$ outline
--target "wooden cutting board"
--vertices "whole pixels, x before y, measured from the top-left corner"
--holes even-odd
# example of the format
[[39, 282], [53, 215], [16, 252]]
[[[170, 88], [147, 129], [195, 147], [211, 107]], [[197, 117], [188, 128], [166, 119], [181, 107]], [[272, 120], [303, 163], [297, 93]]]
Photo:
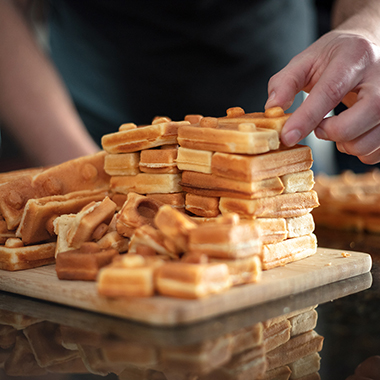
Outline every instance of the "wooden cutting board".
[[69, 281], [62, 281], [57, 278], [54, 265], [15, 272], [0, 271], [0, 290], [6, 291], [74, 307], [120, 317], [159, 326], [173, 326], [197, 322], [301, 292], [369, 272], [372, 264], [371, 256], [365, 253], [322, 248], [318, 248], [317, 253], [310, 257], [287, 265], [264, 272], [261, 281], [256, 284], [250, 284], [234, 287], [224, 293], [197, 300], [188, 300], [158, 296], [147, 298], [130, 298], [110, 299], [97, 295], [95, 282]]

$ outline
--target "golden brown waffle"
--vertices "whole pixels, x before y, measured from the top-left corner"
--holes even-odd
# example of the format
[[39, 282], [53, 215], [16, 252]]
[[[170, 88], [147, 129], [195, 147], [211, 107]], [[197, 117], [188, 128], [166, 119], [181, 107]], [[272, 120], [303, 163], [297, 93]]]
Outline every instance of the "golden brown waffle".
[[174, 122], [164, 118], [165, 119], [159, 119], [153, 122], [152, 125], [138, 127], [119, 131], [114, 133], [103, 135], [101, 143], [103, 148], [106, 152], [115, 154], [122, 153], [135, 152], [163, 145], [172, 144], [177, 144], [178, 127], [189, 125], [190, 123], [186, 121]]
[[170, 262], [158, 267], [156, 281], [158, 292], [163, 295], [184, 298], [198, 298], [213, 294], [222, 292], [226, 290], [231, 286], [231, 282], [227, 265], [215, 263], [200, 264], [196, 264], [180, 262]]

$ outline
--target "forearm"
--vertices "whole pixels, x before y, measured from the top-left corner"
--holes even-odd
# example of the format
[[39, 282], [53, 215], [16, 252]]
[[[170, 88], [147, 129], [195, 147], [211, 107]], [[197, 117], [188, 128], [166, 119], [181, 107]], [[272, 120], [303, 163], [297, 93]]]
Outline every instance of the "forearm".
[[333, 10], [332, 17], [332, 28], [342, 31], [359, 34], [367, 38], [374, 43], [380, 46], [380, 0], [336, 0]]
[[0, 0], [0, 118], [5, 126], [18, 141], [29, 155], [35, 160], [35, 164], [45, 165], [54, 164], [76, 157], [95, 152], [98, 148], [91, 138], [83, 125], [61, 80], [54, 67], [35, 42], [32, 34], [23, 18], [11, 1]]

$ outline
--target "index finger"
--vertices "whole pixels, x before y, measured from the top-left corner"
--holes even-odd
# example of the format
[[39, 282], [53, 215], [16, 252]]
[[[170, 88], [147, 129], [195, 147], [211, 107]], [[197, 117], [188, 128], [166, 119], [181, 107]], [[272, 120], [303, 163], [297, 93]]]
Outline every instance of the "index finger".
[[288, 146], [293, 146], [313, 131], [330, 111], [336, 107], [348, 92], [357, 85], [358, 79], [353, 75], [353, 71], [347, 64], [343, 64], [340, 59], [332, 59], [314, 86], [305, 100], [287, 121], [281, 133], [281, 139], [284, 144]]

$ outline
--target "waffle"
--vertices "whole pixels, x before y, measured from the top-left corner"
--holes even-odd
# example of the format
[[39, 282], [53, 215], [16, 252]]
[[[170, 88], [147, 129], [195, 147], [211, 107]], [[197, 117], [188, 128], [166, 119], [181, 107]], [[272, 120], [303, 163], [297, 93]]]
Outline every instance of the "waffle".
[[231, 212], [239, 214], [243, 218], [261, 217], [266, 218], [288, 218], [305, 215], [315, 208], [319, 206], [319, 203], [317, 193], [313, 190], [297, 193], [283, 194], [271, 197], [247, 200], [249, 199], [244, 199], [225, 197], [221, 197], [219, 207], [222, 213], [229, 213]]
[[313, 213], [317, 225], [325, 226], [345, 230], [354, 230], [359, 232], [380, 233], [380, 191], [379, 189], [380, 177], [378, 169], [370, 172], [357, 174], [350, 171], [343, 172], [342, 174], [333, 176], [319, 175], [316, 178], [315, 188], [318, 193], [321, 203], [321, 207]]
[[104, 162], [104, 168], [105, 172], [111, 176], [130, 175], [137, 175], [140, 171], [139, 166], [140, 160], [140, 156], [139, 152], [132, 152], [134, 153], [114, 154], [106, 154]]
[[278, 243], [268, 244], [263, 246], [263, 269], [266, 270], [293, 262], [312, 255], [316, 253], [317, 245], [316, 236], [313, 234], [304, 236], [288, 239]]
[[208, 197], [229, 197], [247, 199], [270, 197], [281, 194], [283, 191], [284, 187], [279, 177], [275, 177], [259, 181], [245, 182], [217, 176], [213, 174], [207, 174], [198, 172], [184, 171], [180, 183], [181, 186], [184, 191], [193, 194]]
[[0, 246], [0, 269], [12, 271], [26, 269], [34, 268], [39, 266], [51, 264], [55, 262], [55, 251], [56, 243], [54, 242], [45, 243], [27, 246], [23, 246], [21, 241], [21, 246], [14, 247]]
[[185, 209], [189, 212], [195, 215], [210, 218], [220, 215], [219, 204], [219, 197], [207, 197], [195, 194], [187, 193], [185, 200]]
[[148, 297], [153, 295], [155, 291], [154, 279], [155, 273], [160, 266], [163, 265], [163, 261], [157, 258], [149, 260], [139, 255], [127, 254], [115, 262], [111, 265], [101, 269], [99, 272], [97, 282], [97, 290], [100, 295], [110, 297], [122, 297], [129, 296]]
[[71, 280], [94, 281], [96, 280], [99, 270], [103, 267], [111, 263], [114, 257], [120, 254], [116, 249], [108, 249], [102, 250], [96, 243], [82, 244], [81, 249], [66, 251], [68, 252], [60, 252], [56, 260], [56, 271], [57, 275], [60, 280]]
[[209, 263], [207, 264], [195, 264], [180, 262], [170, 262], [158, 267], [156, 281], [158, 293], [163, 295], [182, 298], [201, 298], [213, 294], [222, 292], [228, 289], [231, 285], [228, 268], [226, 264]]
[[246, 223], [225, 223], [212, 222], [205, 223], [191, 230], [189, 234], [189, 251], [203, 253], [210, 257], [220, 259], [240, 259], [261, 253], [262, 247], [259, 230], [254, 224]]
[[176, 148], [169, 149], [150, 149], [142, 150], [140, 154], [140, 158], [139, 167], [142, 172], [158, 174], [167, 173], [175, 174], [179, 172], [176, 161], [178, 149]]
[[177, 193], [183, 191], [179, 183], [181, 178], [180, 174], [160, 174], [140, 173], [134, 176], [112, 176], [110, 182], [110, 187], [114, 192], [126, 194], [130, 192], [134, 192], [142, 194], [159, 193]]
[[211, 166], [213, 155], [214, 153], [210, 151], [204, 150], [195, 149], [191, 149], [180, 146], [178, 149], [178, 153], [176, 163], [177, 161], [177, 167], [181, 170], [195, 171], [205, 173], [211, 173]]
[[313, 162], [310, 147], [298, 145], [292, 148], [281, 147], [280, 149], [275, 151], [257, 155], [241, 155], [216, 152], [212, 157], [211, 166], [211, 170], [213, 174], [224, 177], [248, 182], [251, 181], [257, 181], [268, 178], [309, 170]]
[[105, 151], [112, 154], [135, 152], [163, 145], [172, 144], [177, 144], [177, 136], [179, 127], [189, 125], [190, 123], [186, 121], [174, 122], [167, 119], [157, 119], [152, 125], [137, 127], [119, 131], [114, 133], [103, 135], [101, 142], [102, 146]]
[[29, 199], [26, 203], [20, 223], [16, 232], [16, 236], [22, 239], [23, 243], [27, 245], [45, 241], [52, 238], [54, 234], [53, 220], [60, 215], [67, 214], [78, 213], [83, 207], [92, 202], [97, 202], [103, 200], [108, 193], [102, 190], [85, 190], [62, 195], [50, 196], [34, 199]]

